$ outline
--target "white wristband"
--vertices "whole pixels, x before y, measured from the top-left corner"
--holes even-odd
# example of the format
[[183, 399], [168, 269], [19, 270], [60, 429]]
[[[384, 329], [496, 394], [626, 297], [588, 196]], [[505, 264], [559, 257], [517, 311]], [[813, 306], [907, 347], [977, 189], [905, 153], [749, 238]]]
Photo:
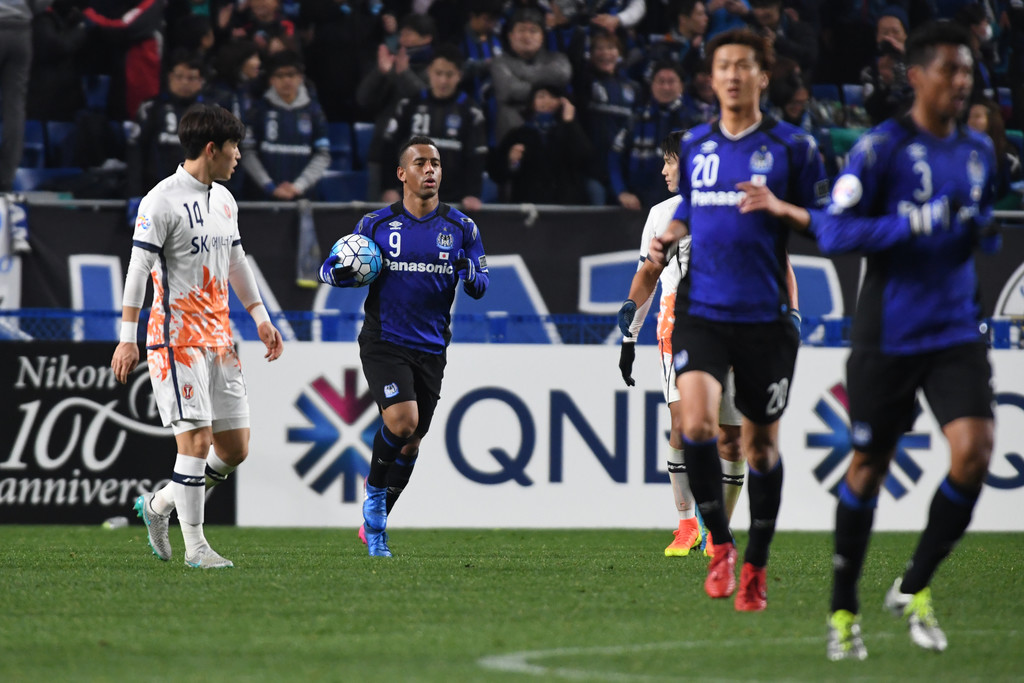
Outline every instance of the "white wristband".
[[264, 304], [260, 303], [251, 309], [250, 313], [253, 319], [258, 326], [264, 322], [270, 322], [270, 317]]
[[138, 325], [138, 321], [122, 321], [121, 324], [120, 331], [119, 342], [137, 344]]

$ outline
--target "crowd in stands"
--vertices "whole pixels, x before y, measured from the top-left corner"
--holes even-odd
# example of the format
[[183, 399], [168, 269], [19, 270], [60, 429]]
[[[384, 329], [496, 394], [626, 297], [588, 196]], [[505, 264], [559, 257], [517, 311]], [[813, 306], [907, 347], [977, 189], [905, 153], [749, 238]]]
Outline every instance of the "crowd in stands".
[[[437, 141], [444, 164], [444, 199], [474, 211], [481, 203], [510, 202], [605, 205], [641, 210], [667, 198], [659, 144], [667, 133], [717, 116], [704, 59], [704, 44], [718, 32], [746, 26], [768, 37], [777, 57], [764, 110], [815, 135], [833, 175], [858, 132], [902, 111], [909, 99], [903, 46], [910, 30], [929, 19], [944, 18], [969, 26], [975, 39], [975, 87], [966, 124], [990, 134], [1000, 156], [1004, 206], [1019, 209], [1024, 108], [1024, 2], [1017, 0], [49, 0], [20, 0], [38, 11], [31, 20], [32, 59], [26, 94], [23, 167], [13, 175], [15, 189], [53, 189], [93, 198], [137, 197], [171, 172], [183, 156], [176, 134], [177, 121], [195, 101], [215, 102], [233, 111], [247, 126], [241, 166], [230, 186], [239, 199], [396, 201], [395, 151], [410, 135], [427, 135]], [[17, 94], [0, 82], [4, 105]], [[9, 136], [8, 109], [4, 106], [3, 137]]]

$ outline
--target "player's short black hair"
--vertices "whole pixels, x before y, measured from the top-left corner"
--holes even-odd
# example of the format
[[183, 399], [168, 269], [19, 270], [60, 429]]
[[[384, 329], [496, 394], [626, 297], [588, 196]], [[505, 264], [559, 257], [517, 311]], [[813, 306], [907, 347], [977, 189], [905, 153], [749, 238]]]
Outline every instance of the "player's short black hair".
[[185, 152], [186, 159], [193, 160], [199, 158], [207, 143], [212, 141], [218, 149], [229, 141], [240, 142], [245, 134], [245, 128], [241, 121], [229, 111], [218, 105], [198, 103], [188, 109], [179, 122], [178, 129], [179, 140]]
[[265, 72], [268, 77], [273, 75], [277, 70], [287, 68], [294, 68], [300, 73], [304, 73], [304, 63], [302, 57], [298, 52], [286, 49], [278, 51], [268, 56], [264, 62]]
[[710, 41], [706, 47], [706, 67], [710, 71], [716, 49], [726, 45], [740, 45], [749, 47], [754, 51], [756, 60], [761, 70], [766, 73], [771, 73], [774, 63], [774, 51], [765, 38], [749, 29], [744, 28], [730, 30], [719, 34]]
[[679, 157], [680, 145], [685, 130], [677, 130], [671, 132], [662, 139], [661, 144], [662, 157], [668, 156]]
[[436, 46], [433, 51], [430, 61], [431, 64], [438, 59], [444, 59], [454, 64], [461, 72], [464, 62], [464, 58], [458, 47], [450, 43], [443, 43]]
[[437, 148], [436, 143], [430, 138], [425, 136], [417, 135], [409, 138], [401, 147], [398, 154], [398, 162], [400, 167], [405, 153], [410, 147], [418, 145], [428, 145]]
[[928, 23], [914, 30], [909, 37], [906, 44], [907, 66], [926, 66], [932, 62], [936, 55], [938, 46], [943, 45], [965, 46], [970, 48], [971, 44], [968, 29], [956, 23], [945, 21], [938, 21]]

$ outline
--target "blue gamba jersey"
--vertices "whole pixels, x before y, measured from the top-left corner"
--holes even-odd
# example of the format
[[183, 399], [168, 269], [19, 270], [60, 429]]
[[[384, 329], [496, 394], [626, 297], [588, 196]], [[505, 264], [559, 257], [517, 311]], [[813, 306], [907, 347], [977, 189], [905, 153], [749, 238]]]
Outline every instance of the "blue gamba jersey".
[[479, 298], [487, 286], [487, 266], [480, 233], [475, 223], [459, 211], [443, 203], [432, 213], [419, 220], [406, 212], [401, 201], [368, 214], [361, 219], [354, 232], [368, 236], [378, 244], [383, 256], [383, 272], [370, 286], [364, 307], [365, 319], [360, 335], [361, 339], [379, 339], [403, 346], [432, 353], [443, 353], [451, 338], [450, 313], [459, 279], [452, 266], [461, 249], [474, 262], [477, 272], [475, 284], [466, 286], [469, 295]]
[[680, 283], [676, 306], [677, 313], [720, 321], [750, 323], [776, 321], [788, 311], [790, 303], [786, 285], [788, 228], [781, 220], [762, 211], [741, 214], [737, 206], [744, 194], [735, 186], [744, 180], [766, 185], [780, 199], [809, 209], [826, 201], [828, 184], [821, 156], [813, 139], [800, 129], [766, 116], [758, 127], [736, 139], [726, 135], [715, 122], [694, 127], [683, 136], [680, 149], [679, 191], [682, 200], [674, 216], [687, 224], [692, 238], [688, 276]]
[[[980, 340], [978, 286], [973, 256], [976, 236], [970, 221], [954, 220], [949, 230], [938, 229], [931, 236], [899, 240], [883, 249], [862, 247], [867, 253], [867, 268], [858, 301], [852, 339], [854, 345], [897, 354], [917, 353]], [[961, 125], [949, 138], [939, 139], [919, 129], [909, 118], [887, 121], [865, 134], [853, 148], [848, 165], [837, 180], [828, 214], [838, 217], [876, 217], [900, 214], [946, 194], [964, 212], [985, 215], [991, 211], [995, 162], [991, 141]]]

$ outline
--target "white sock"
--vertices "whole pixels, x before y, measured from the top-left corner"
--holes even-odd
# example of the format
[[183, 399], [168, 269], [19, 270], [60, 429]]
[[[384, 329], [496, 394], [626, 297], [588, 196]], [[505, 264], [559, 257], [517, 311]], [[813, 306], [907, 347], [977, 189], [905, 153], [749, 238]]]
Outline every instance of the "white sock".
[[744, 461], [730, 461], [720, 458], [723, 475], [723, 493], [726, 516], [730, 519], [741, 494], [744, 481], [746, 467]]
[[174, 495], [172, 486], [172, 482], [168, 482], [164, 487], [155, 492], [151, 505], [155, 513], [162, 515], [168, 515], [174, 510], [175, 506]]
[[205, 476], [205, 486], [207, 493], [214, 487], [224, 482], [231, 473], [237, 468], [226, 463], [211, 449], [206, 459]]
[[[695, 517], [694, 499], [690, 489], [684, 463], [682, 450], [670, 447], [670, 454], [668, 460], [669, 475], [675, 503], [680, 520], [687, 520]], [[681, 468], [683, 471], [673, 471]]]
[[204, 519], [205, 489], [205, 459], [179, 454], [176, 459], [172, 484], [175, 503], [187, 553], [193, 552], [196, 548], [206, 543], [202, 527]]

